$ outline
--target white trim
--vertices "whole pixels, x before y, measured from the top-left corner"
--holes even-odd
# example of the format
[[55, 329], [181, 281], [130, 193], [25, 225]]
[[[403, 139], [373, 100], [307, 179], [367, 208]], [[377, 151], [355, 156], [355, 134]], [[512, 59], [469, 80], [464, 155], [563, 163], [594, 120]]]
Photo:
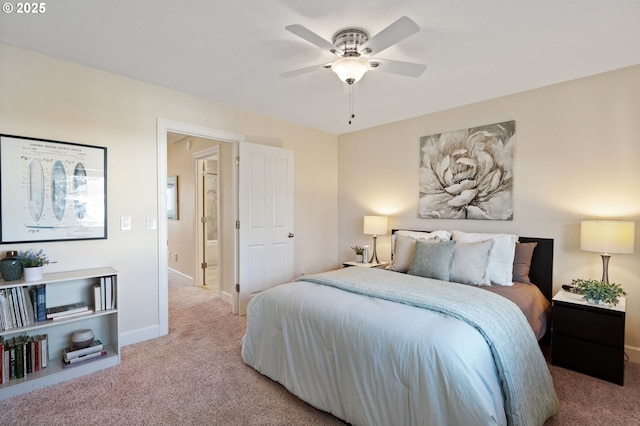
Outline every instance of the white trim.
[[[243, 135], [170, 120], [158, 117], [157, 122], [157, 161], [158, 175], [157, 179], [158, 185], [157, 192], [158, 204], [158, 238], [157, 247], [159, 272], [158, 277], [158, 313], [159, 323], [156, 337], [167, 335], [169, 330], [168, 323], [168, 250], [167, 246], [168, 236], [166, 210], [167, 162], [167, 135], [169, 131], [192, 136], [213, 139], [224, 142], [234, 143], [234, 154], [237, 150], [237, 143], [245, 141]], [[233, 188], [237, 204], [237, 178], [234, 177]], [[234, 280], [237, 281], [237, 256], [235, 260]], [[237, 206], [234, 213], [237, 218]]]
[[169, 270], [173, 273], [180, 276], [186, 280], [191, 282], [193, 285], [194, 278], [181, 272], [176, 270], [172, 268], [168, 268], [168, 270]]
[[119, 340], [121, 347], [127, 346], [131, 344], [139, 343], [145, 341], [154, 339], [160, 336], [160, 325], [155, 325], [146, 328], [134, 330], [129, 332], [119, 334]]

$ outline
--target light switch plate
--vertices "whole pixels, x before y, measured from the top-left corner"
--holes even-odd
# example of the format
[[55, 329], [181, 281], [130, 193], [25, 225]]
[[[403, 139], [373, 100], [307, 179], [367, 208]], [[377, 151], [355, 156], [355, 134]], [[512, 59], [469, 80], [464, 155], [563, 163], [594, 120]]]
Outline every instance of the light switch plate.
[[127, 216], [123, 216], [122, 218], [121, 216], [121, 230], [125, 231], [133, 229], [132, 228], [132, 224], [131, 217]]
[[146, 219], [146, 222], [147, 230], [154, 230], [157, 228], [157, 224], [156, 217], [149, 217], [149, 215]]

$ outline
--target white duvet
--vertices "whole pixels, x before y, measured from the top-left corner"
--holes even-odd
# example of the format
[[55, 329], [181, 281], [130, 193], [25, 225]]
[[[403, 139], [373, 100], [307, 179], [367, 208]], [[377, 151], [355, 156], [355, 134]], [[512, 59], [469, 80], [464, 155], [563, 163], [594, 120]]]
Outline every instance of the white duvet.
[[248, 307], [247, 329], [242, 345], [243, 360], [261, 373], [281, 383], [291, 392], [312, 405], [356, 425], [501, 425], [509, 423], [505, 410], [505, 399], [491, 349], [482, 334], [473, 326], [466, 322], [435, 311], [342, 290], [334, 287], [303, 281], [279, 286], [254, 297]]

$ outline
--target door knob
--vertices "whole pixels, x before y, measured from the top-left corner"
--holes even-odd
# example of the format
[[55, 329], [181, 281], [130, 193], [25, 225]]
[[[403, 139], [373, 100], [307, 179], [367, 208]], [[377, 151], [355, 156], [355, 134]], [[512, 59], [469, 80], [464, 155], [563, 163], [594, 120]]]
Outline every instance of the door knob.
[[294, 236], [294, 234], [292, 233], [288, 233], [288, 238], [293, 238]]

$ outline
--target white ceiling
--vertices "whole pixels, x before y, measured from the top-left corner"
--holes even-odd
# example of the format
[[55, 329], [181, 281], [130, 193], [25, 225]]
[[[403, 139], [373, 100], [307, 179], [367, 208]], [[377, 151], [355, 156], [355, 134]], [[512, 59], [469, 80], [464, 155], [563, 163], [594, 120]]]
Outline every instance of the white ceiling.
[[[173, 0], [58, 0], [45, 2], [46, 12], [39, 14], [0, 13], [0, 42], [158, 85], [201, 96], [215, 101], [336, 134], [348, 132], [628, 66], [640, 64], [640, 0], [278, 0]], [[332, 61], [335, 57], [285, 30], [285, 25], [300, 24], [330, 41], [336, 31], [348, 27], [361, 27], [373, 36], [404, 14], [414, 20], [422, 31], [378, 54], [379, 58], [425, 63], [428, 69], [418, 79], [375, 71], [368, 72], [357, 86], [354, 124], [348, 125], [348, 99], [338, 78], [329, 69], [285, 79], [277, 75], [282, 72]]]

